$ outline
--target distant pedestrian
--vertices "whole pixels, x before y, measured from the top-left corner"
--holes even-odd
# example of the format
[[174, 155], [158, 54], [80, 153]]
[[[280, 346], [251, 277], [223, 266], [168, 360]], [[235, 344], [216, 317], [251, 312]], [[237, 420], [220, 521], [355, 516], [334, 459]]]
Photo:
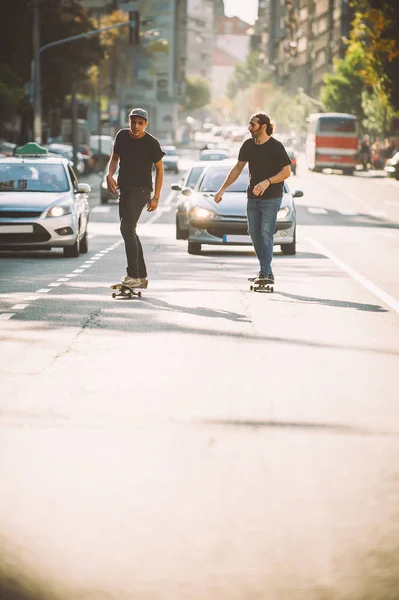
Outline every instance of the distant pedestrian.
[[216, 203], [221, 202], [224, 193], [237, 179], [248, 162], [250, 179], [247, 191], [247, 206], [248, 228], [260, 266], [260, 271], [253, 281], [258, 282], [274, 283], [274, 275], [272, 270], [273, 242], [278, 211], [281, 203], [283, 192], [283, 181], [289, 177], [291, 173], [290, 167], [291, 161], [282, 143], [272, 137], [275, 127], [269, 116], [262, 112], [252, 114], [248, 128], [252, 138], [245, 140], [240, 149], [237, 163], [230, 171], [225, 181], [214, 197]]
[[[162, 150], [157, 139], [146, 131], [148, 123], [148, 112], [141, 108], [135, 108], [130, 113], [129, 117], [130, 125], [129, 129], [121, 129], [116, 135], [113, 149], [106, 178], [108, 191], [116, 195], [120, 190], [119, 201], [120, 231], [124, 240], [127, 259], [126, 275], [122, 278], [121, 283], [133, 288], [147, 288], [148, 284], [146, 266], [141, 243], [136, 231], [137, 222], [145, 206], [149, 212], [157, 210], [163, 182], [164, 170], [162, 158], [166, 154]], [[155, 164], [155, 189], [153, 194], [152, 177], [152, 168]], [[116, 172], [119, 161], [120, 165], [117, 184], [113, 176]]]

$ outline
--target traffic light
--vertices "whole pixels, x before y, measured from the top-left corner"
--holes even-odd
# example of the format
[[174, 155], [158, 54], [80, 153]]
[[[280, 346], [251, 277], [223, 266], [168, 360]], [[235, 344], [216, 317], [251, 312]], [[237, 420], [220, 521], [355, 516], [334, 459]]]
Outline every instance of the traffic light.
[[129, 11], [129, 22], [130, 20], [129, 29], [129, 44], [134, 45], [139, 45], [139, 39], [140, 29], [139, 31], [140, 26], [139, 11]]

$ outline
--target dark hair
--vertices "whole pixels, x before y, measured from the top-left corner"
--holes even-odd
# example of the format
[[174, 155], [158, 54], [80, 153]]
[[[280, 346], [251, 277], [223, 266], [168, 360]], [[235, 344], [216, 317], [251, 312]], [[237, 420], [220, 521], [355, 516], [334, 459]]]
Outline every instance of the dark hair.
[[275, 129], [275, 124], [271, 121], [269, 116], [262, 112], [257, 112], [259, 113], [254, 113], [251, 117], [251, 119], [256, 118], [258, 119], [260, 125], [266, 125], [266, 132], [268, 136], [272, 135]]

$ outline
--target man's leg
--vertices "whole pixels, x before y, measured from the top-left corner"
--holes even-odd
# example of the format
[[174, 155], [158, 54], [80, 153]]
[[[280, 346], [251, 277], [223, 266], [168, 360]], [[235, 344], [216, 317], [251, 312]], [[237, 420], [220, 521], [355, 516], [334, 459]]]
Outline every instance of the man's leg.
[[273, 239], [275, 230], [277, 215], [281, 202], [281, 198], [274, 198], [272, 199], [267, 199], [261, 200], [261, 227], [260, 225], [261, 233], [261, 271], [265, 276], [273, 273], [272, 269], [273, 247]]
[[147, 203], [150, 197], [150, 191], [140, 189], [124, 190], [121, 190], [119, 202], [120, 226], [121, 233], [124, 240], [127, 259], [127, 276], [134, 278], [139, 278], [140, 268], [145, 268], [142, 246], [136, 232], [137, 223], [144, 207]]
[[260, 264], [260, 271], [261, 269], [262, 243], [261, 230], [261, 220], [260, 201], [257, 199], [248, 198], [247, 203], [248, 232], [252, 240], [253, 245], [258, 259]]

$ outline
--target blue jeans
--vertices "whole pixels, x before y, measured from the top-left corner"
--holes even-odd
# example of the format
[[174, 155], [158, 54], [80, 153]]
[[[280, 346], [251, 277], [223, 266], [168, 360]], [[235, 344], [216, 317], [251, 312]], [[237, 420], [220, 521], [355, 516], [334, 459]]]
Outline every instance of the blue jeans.
[[265, 199], [257, 199], [248, 198], [247, 203], [248, 232], [251, 237], [258, 260], [260, 264], [260, 271], [265, 275], [272, 274], [273, 238], [275, 230], [277, 215], [281, 203], [282, 197], [277, 198]]
[[125, 248], [127, 259], [127, 275], [134, 278], [147, 278], [147, 272], [141, 243], [136, 231], [137, 223], [142, 211], [151, 197], [151, 190], [142, 188], [124, 188], [120, 189], [119, 205], [120, 227], [121, 233], [125, 243]]

